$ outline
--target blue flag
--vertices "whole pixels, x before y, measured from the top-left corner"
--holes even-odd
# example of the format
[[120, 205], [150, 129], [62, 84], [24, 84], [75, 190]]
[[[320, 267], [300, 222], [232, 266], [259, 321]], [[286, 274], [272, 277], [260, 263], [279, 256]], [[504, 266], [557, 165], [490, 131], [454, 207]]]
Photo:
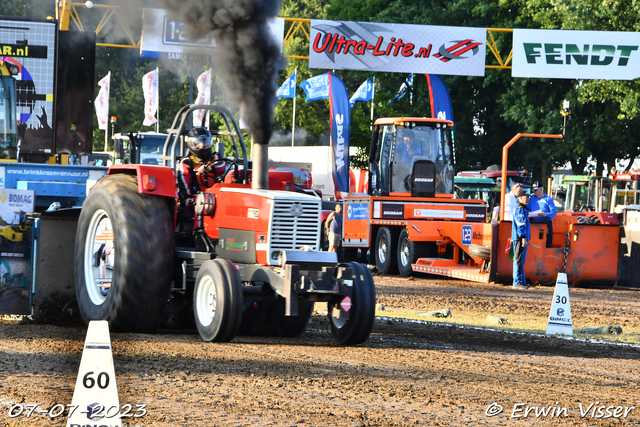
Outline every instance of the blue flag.
[[305, 102], [329, 98], [329, 82], [328, 73], [324, 74], [312, 77], [301, 83], [300, 86], [304, 89], [306, 96]]
[[350, 108], [352, 108], [356, 101], [371, 101], [374, 96], [374, 83], [368, 79], [364, 82], [363, 82], [356, 92], [353, 95], [349, 101]]
[[349, 152], [350, 130], [350, 110], [347, 90], [345, 85], [339, 77], [332, 73], [327, 73], [329, 85], [330, 98], [331, 134], [331, 142], [334, 166], [333, 167], [333, 178], [336, 191], [349, 192]]
[[296, 71], [289, 77], [285, 81], [277, 91], [276, 96], [282, 98], [295, 98], [296, 82]]
[[439, 76], [430, 74], [425, 74], [428, 82], [432, 114], [433, 118], [445, 119], [453, 122], [453, 117], [452, 106], [450, 96], [445, 84]]

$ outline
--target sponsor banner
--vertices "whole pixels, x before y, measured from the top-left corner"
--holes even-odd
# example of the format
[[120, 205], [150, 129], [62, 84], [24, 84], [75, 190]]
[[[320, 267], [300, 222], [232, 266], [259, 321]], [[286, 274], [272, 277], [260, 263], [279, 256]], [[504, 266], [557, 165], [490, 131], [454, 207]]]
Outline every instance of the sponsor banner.
[[356, 101], [363, 101], [367, 102], [372, 100], [374, 96], [374, 84], [372, 80], [368, 79], [360, 85], [360, 86], [357, 90], [352, 96], [349, 101], [350, 105], [350, 108], [352, 108]]
[[311, 25], [309, 60], [309, 68], [363, 70], [370, 72], [427, 73], [450, 75], [484, 76], [485, 72], [486, 28], [481, 28], [375, 23], [347, 21], [312, 20]]
[[364, 203], [357, 204], [347, 204], [347, 215], [346, 220], [368, 220], [368, 204]]
[[381, 205], [381, 213], [380, 218], [387, 219], [391, 218], [392, 219], [404, 219], [404, 204], [390, 203], [386, 203], [382, 202]]
[[431, 209], [414, 209], [414, 217], [419, 218], [435, 218], [458, 219], [464, 219], [464, 210], [453, 210]]
[[[198, 40], [188, 40], [185, 36], [185, 25], [178, 20], [172, 19], [161, 9], [144, 8], [143, 12], [142, 35], [140, 44], [141, 48], [140, 53], [141, 57], [172, 59], [182, 60], [195, 57], [205, 58], [213, 56], [216, 42], [210, 34]], [[268, 22], [274, 37], [281, 47], [283, 44], [285, 22], [283, 18], [276, 18]]]
[[280, 87], [276, 93], [276, 97], [285, 98], [294, 98], [295, 96], [296, 84], [296, 80], [297, 72], [295, 72], [290, 76], [285, 81]]
[[475, 220], [486, 221], [486, 206], [465, 206], [465, 220]]
[[318, 100], [325, 99], [329, 98], [329, 74], [325, 73], [320, 75], [314, 76], [306, 80], [300, 84], [305, 93], [305, 102], [313, 101]]
[[347, 91], [346, 87], [340, 78], [332, 73], [327, 73], [329, 83], [330, 105], [330, 132], [331, 136], [330, 140], [333, 154], [333, 179], [336, 192], [349, 192], [349, 152], [350, 130], [350, 111]]
[[16, 216], [16, 212], [21, 212], [30, 213], [34, 212], [34, 206], [35, 192], [32, 190], [20, 190], [4, 188], [0, 193], [0, 217], [8, 224], [19, 224], [20, 220], [19, 216]]
[[513, 58], [512, 77], [519, 77], [622, 80], [630, 80], [640, 77], [640, 33], [591, 31], [514, 29], [513, 38]]
[[[26, 141], [52, 139], [52, 133], [54, 113], [54, 76], [56, 68], [57, 25], [55, 21], [43, 21], [32, 20], [26, 21], [20, 17], [20, 19], [0, 19], [0, 61], [5, 61], [17, 66], [19, 70], [19, 74], [15, 76], [18, 101], [16, 121], [25, 128], [23, 137]], [[25, 141], [21, 149], [25, 151]]]
[[453, 117], [452, 106], [450, 96], [445, 84], [439, 76], [426, 74], [426, 77], [428, 82], [431, 108], [433, 118], [443, 119], [453, 121]]
[[95, 100], [95, 109], [98, 121], [99, 129], [102, 130], [107, 130], [108, 125], [109, 107], [110, 78], [110, 77], [110, 72], [98, 82], [100, 89], [97, 97]]
[[157, 122], [156, 115], [158, 107], [158, 68], [144, 75], [142, 79], [142, 84], [145, 102], [145, 117], [143, 122], [143, 126], [151, 126]]

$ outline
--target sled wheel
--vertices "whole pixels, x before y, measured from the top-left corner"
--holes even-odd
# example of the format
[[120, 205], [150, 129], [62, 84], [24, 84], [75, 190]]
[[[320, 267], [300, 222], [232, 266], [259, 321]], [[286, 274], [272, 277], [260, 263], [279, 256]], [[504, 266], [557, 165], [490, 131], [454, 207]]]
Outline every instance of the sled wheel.
[[331, 328], [331, 332], [336, 342], [342, 345], [351, 345], [363, 343], [368, 339], [374, 323], [375, 317], [375, 290], [373, 278], [369, 269], [365, 266], [359, 263], [350, 263], [348, 264], [341, 264], [340, 267], [350, 267], [353, 271], [353, 277], [351, 301], [351, 306], [349, 312], [350, 315], [348, 320], [343, 320], [333, 315], [334, 308], [337, 310], [341, 301], [336, 304], [332, 303], [328, 303], [328, 311], [330, 319]]
[[169, 295], [175, 247], [172, 220], [167, 203], [162, 197], [139, 193], [136, 177], [125, 175], [109, 175], [98, 181], [91, 190], [83, 204], [76, 233], [75, 262], [74, 269], [77, 301], [83, 320], [87, 323], [92, 320], [107, 320], [111, 329], [116, 331], [149, 332], [155, 330], [160, 322]]
[[196, 279], [193, 300], [193, 307], [195, 320], [198, 331], [204, 341], [227, 342], [234, 338], [238, 332], [242, 317], [242, 286], [240, 276], [234, 265], [229, 261], [222, 259], [215, 259], [204, 262], [199, 269]]
[[395, 262], [397, 242], [393, 237], [393, 234], [390, 228], [386, 227], [381, 227], [378, 231], [376, 239], [375, 252], [375, 259], [378, 272], [383, 275], [388, 274], [394, 274], [397, 270], [397, 266]]

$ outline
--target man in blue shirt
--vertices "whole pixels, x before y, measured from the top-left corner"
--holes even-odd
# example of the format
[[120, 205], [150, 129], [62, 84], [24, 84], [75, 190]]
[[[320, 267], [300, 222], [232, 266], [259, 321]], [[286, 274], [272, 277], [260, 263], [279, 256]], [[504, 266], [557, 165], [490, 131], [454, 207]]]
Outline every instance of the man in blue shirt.
[[527, 207], [529, 200], [529, 194], [525, 191], [521, 189], [517, 194], [518, 200], [518, 204], [513, 214], [511, 239], [514, 251], [513, 268], [513, 285], [514, 289], [528, 289], [529, 287], [526, 283], [524, 268], [528, 247], [528, 243], [530, 239], [530, 232], [529, 211]]
[[533, 183], [532, 190], [533, 194], [529, 201], [528, 208], [532, 214], [531, 221], [536, 222], [541, 222], [546, 223], [547, 229], [546, 248], [552, 248], [553, 224], [553, 218], [557, 216], [557, 211], [553, 199], [544, 193], [543, 188], [537, 183]]
[[402, 163], [410, 164], [413, 157], [421, 154], [421, 148], [419, 144], [414, 141], [414, 135], [412, 130], [408, 129], [403, 129], [402, 137], [397, 145], [397, 153], [395, 154], [400, 156]]

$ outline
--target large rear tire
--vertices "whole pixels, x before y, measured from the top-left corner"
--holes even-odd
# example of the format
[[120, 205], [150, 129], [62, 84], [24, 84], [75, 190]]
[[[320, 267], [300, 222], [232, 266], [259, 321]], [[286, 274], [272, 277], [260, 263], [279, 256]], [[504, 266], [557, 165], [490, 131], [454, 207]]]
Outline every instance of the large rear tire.
[[251, 305], [244, 310], [241, 328], [239, 334], [244, 335], [273, 336], [282, 337], [299, 337], [305, 332], [314, 308], [314, 303], [306, 299], [298, 299], [298, 316], [285, 316], [285, 299], [280, 297], [273, 301], [260, 301]]
[[138, 185], [135, 177], [124, 175], [110, 175], [99, 180], [91, 190], [83, 204], [76, 233], [75, 260], [75, 277], [77, 301], [83, 320], [87, 323], [92, 320], [107, 320], [111, 329], [117, 331], [147, 332], [154, 331], [160, 322], [169, 295], [175, 247], [172, 220], [167, 203], [162, 197], [138, 193]]
[[331, 327], [331, 332], [336, 342], [342, 345], [353, 345], [365, 342], [368, 338], [372, 330], [375, 319], [375, 290], [374, 281], [370, 271], [367, 267], [359, 263], [340, 264], [341, 267], [351, 267], [353, 270], [353, 277], [351, 301], [351, 306], [348, 320], [342, 320], [333, 316], [334, 304], [328, 302], [328, 310]]
[[389, 274], [393, 274], [397, 272], [396, 255], [397, 245], [397, 241], [394, 237], [392, 230], [388, 227], [380, 227], [376, 236], [375, 253], [375, 261], [378, 273], [384, 275]]
[[227, 342], [236, 336], [240, 327], [242, 316], [243, 298], [241, 278], [235, 266], [229, 261], [222, 259], [215, 259], [204, 262], [201, 266], [197, 275], [193, 298], [193, 308], [196, 326], [200, 335], [204, 341]]

